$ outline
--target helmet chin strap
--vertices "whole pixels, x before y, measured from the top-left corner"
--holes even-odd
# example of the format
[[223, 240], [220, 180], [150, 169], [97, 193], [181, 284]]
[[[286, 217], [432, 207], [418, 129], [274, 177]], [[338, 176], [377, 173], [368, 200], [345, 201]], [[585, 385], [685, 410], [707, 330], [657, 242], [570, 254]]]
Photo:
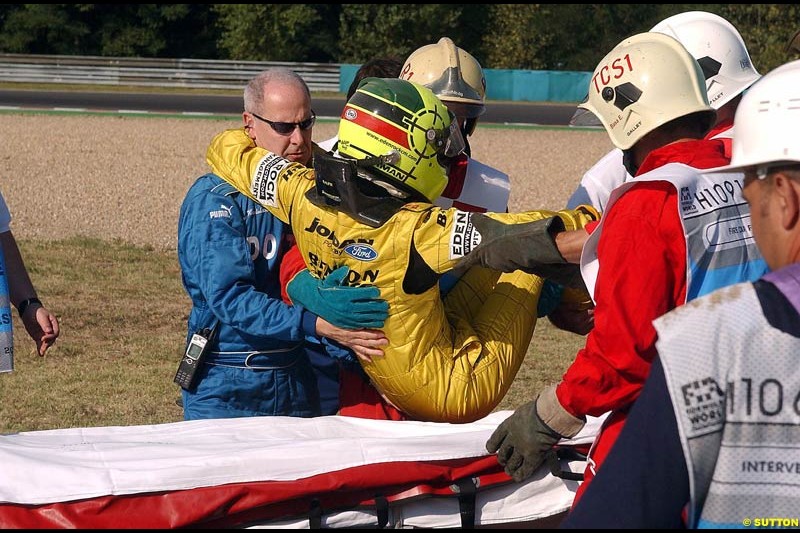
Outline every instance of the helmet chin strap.
[[627, 150], [623, 150], [623, 165], [628, 173], [632, 176], [635, 176], [638, 171], [638, 166], [634, 160], [634, 152], [633, 148]]
[[478, 118], [466, 118], [463, 125], [462, 129], [462, 133], [465, 138], [471, 135], [474, 131], [476, 127]]
[[471, 149], [470, 145], [468, 141], [468, 137], [464, 136], [464, 148], [463, 152], [466, 156], [471, 157]]

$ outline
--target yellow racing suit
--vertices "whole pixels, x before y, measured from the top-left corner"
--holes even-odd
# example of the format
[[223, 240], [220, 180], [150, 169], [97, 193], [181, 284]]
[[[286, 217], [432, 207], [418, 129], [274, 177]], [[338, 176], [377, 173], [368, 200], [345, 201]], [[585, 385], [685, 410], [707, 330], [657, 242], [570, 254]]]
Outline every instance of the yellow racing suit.
[[[544, 279], [520, 271], [504, 274], [479, 267], [470, 268], [442, 302], [437, 281], [440, 274], [449, 270], [477, 243], [469, 213], [452, 208], [445, 209], [426, 203], [406, 203], [380, 227], [371, 227], [334, 208], [319, 207], [309, 200], [305, 193], [315, 185], [314, 171], [255, 146], [242, 128], [219, 133], [208, 148], [207, 159], [214, 172], [291, 226], [309, 271], [321, 278], [342, 264], [350, 268], [347, 285], [374, 284], [389, 304], [389, 315], [383, 330], [389, 341], [384, 357], [361, 363], [371, 380], [388, 401], [415, 419], [440, 422], [466, 423], [488, 415], [505, 395], [526, 354], [536, 322], [538, 298]], [[501, 213], [489, 215], [505, 223], [527, 222], [559, 215], [568, 229], [579, 228], [599, 215], [595, 212], [573, 210], [560, 212], [536, 211], [515, 214]]]

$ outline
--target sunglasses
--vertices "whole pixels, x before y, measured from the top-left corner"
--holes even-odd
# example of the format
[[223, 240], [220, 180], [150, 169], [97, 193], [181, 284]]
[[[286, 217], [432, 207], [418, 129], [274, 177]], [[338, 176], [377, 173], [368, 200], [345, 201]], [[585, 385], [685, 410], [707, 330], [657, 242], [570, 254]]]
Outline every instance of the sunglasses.
[[266, 123], [277, 133], [285, 136], [289, 135], [298, 127], [302, 130], [308, 130], [314, 125], [316, 117], [315, 112], [311, 109], [311, 115], [309, 118], [299, 122], [289, 122], [271, 121], [251, 112], [250, 114], [255, 118]]

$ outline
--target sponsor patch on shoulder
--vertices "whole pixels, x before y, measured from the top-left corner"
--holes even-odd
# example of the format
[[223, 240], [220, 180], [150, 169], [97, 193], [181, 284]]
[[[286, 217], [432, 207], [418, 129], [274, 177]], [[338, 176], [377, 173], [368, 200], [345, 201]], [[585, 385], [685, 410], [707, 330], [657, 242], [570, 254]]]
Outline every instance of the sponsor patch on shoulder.
[[267, 206], [274, 207], [278, 207], [277, 194], [277, 181], [282, 171], [292, 163], [275, 154], [269, 153], [262, 158], [259, 162], [253, 174], [251, 189], [252, 193], [258, 201]]
[[210, 210], [209, 215], [210, 219], [218, 219], [222, 218], [231, 219], [232, 217], [232, 212], [233, 206], [220, 205], [220, 209], [216, 210]]
[[377, 251], [370, 245], [362, 243], [355, 243], [347, 245], [344, 249], [344, 253], [358, 260], [367, 262], [372, 261], [378, 257]]
[[481, 235], [474, 227], [471, 220], [472, 213], [456, 210], [454, 216], [450, 238], [450, 260], [462, 258], [481, 243]]

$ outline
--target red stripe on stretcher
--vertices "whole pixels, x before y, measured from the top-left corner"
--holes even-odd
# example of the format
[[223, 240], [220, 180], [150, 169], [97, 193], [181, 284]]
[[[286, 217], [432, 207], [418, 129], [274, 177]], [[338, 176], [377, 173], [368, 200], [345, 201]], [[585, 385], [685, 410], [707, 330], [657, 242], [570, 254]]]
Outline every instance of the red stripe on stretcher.
[[135, 529], [202, 527], [228, 528], [245, 526], [260, 521], [307, 516], [311, 500], [316, 499], [325, 512], [374, 505], [374, 497], [379, 494], [391, 502], [428, 495], [456, 495], [450, 486], [458, 479], [478, 478], [481, 489], [511, 481], [493, 456], [424, 462], [393, 462], [358, 466], [292, 481], [244, 482], [182, 490], [145, 492], [138, 494], [96, 497], [82, 500], [41, 505], [0, 504], [0, 529], [22, 528]]
[[[348, 106], [346, 106], [342, 114], [343, 120], [347, 120], [392, 141], [397, 144], [407, 149], [409, 148], [408, 135], [406, 130], [396, 125], [377, 118], [366, 111]], [[347, 118], [353, 115], [356, 115], [352, 118]]]

